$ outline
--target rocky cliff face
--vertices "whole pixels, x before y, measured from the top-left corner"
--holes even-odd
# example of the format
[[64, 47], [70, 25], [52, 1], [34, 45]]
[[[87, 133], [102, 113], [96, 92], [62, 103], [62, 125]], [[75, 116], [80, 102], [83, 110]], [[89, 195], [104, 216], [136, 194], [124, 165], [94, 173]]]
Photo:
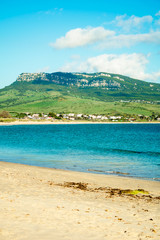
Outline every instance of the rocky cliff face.
[[122, 91], [126, 94], [127, 91], [136, 93], [138, 90], [141, 94], [144, 92], [148, 92], [149, 95], [152, 91], [159, 94], [160, 90], [160, 84], [146, 82], [144, 81], [138, 80], [124, 76], [116, 74], [111, 74], [102, 72], [98, 73], [70, 73], [64, 72], [46, 73], [42, 72], [44, 73], [23, 73], [19, 75], [16, 81], [19, 82], [29, 82], [37, 84], [44, 84], [44, 83], [61, 85], [66, 86], [75, 86], [79, 88], [99, 88], [107, 90], [115, 91], [118, 90]]
[[63, 85], [74, 85], [80, 87], [98, 87], [113, 88], [117, 88], [117, 89], [121, 87], [121, 83], [118, 81], [123, 81], [125, 80], [117, 76], [111, 76], [110, 74], [104, 73], [98, 73], [92, 74], [82, 73], [84, 74], [78, 73], [66, 73], [58, 72], [56, 73], [23, 73], [18, 76], [17, 81], [28, 81], [26, 82], [34, 81], [38, 82], [45, 81], [52, 83]]
[[18, 76], [17, 81], [27, 81], [27, 82], [36, 80], [40, 78], [42, 80], [47, 81], [47, 78], [46, 73], [22, 73]]

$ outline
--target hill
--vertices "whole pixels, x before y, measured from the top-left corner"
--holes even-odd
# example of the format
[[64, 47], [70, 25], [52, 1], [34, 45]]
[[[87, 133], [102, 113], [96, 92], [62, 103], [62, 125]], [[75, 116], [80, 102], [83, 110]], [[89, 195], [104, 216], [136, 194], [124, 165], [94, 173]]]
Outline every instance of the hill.
[[14, 111], [19, 112], [42, 112], [46, 113], [50, 111], [58, 113], [67, 113], [71, 112], [89, 114], [128, 114], [133, 115], [142, 114], [147, 115], [156, 114], [160, 114], [159, 108], [160, 92], [160, 84], [150, 83], [116, 74], [106, 73], [103, 72], [90, 74], [86, 73], [69, 73], [58, 72], [54, 73], [24, 73], [20, 74], [15, 82], [9, 86], [0, 90], [0, 110]]

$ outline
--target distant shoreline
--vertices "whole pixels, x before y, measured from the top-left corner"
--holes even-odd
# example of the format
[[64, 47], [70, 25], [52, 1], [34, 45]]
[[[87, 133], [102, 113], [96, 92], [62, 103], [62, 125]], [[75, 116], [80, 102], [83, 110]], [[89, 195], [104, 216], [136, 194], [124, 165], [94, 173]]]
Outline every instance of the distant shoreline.
[[0, 126], [6, 126], [10, 125], [8, 126], [15, 125], [49, 125], [64, 124], [64, 125], [67, 124], [160, 124], [160, 122], [97, 122], [89, 121], [91, 122], [85, 121], [38, 121], [34, 120], [36, 121], [21, 121], [5, 122], [0, 122]]

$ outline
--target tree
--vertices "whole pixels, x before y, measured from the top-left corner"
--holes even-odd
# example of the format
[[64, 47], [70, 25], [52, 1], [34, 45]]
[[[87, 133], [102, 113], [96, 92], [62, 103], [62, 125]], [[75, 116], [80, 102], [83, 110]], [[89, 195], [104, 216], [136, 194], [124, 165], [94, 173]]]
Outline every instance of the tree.
[[11, 118], [11, 117], [10, 113], [6, 111], [2, 111], [0, 114], [0, 117], [3, 118]]
[[16, 117], [20, 119], [21, 119], [27, 116], [27, 114], [23, 113], [17, 113]]
[[52, 112], [49, 112], [48, 116], [51, 117], [55, 118], [56, 116], [56, 114]]

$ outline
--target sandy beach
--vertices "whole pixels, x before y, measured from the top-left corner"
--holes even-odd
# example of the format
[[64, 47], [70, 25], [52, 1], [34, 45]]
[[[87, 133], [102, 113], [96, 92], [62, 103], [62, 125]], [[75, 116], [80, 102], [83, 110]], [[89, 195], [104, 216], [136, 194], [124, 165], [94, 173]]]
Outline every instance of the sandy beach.
[[50, 125], [59, 124], [160, 124], [160, 122], [159, 121], [143, 122], [106, 122], [90, 121], [62, 121], [64, 120], [60, 121], [59, 120], [53, 121], [47, 121], [49, 120], [42, 121], [32, 120], [34, 121], [26, 120], [15, 120], [17, 121], [5, 122], [0, 122], [0, 126], [4, 126], [21, 125], [42, 125], [46, 124]]
[[[138, 240], [149, 239], [160, 240], [160, 182], [154, 181], [149, 181], [123, 177], [101, 175], [89, 173], [84, 173], [44, 168], [3, 162], [0, 162], [0, 223], [0, 240], [27, 240], [31, 239], [38, 240], [52, 240], [71, 239], [75, 240], [86, 239], [95, 239], [100, 240], [106, 239], [110, 240], [115, 239]], [[136, 194], [123, 190], [127, 189], [133, 190], [140, 189], [146, 190]]]

